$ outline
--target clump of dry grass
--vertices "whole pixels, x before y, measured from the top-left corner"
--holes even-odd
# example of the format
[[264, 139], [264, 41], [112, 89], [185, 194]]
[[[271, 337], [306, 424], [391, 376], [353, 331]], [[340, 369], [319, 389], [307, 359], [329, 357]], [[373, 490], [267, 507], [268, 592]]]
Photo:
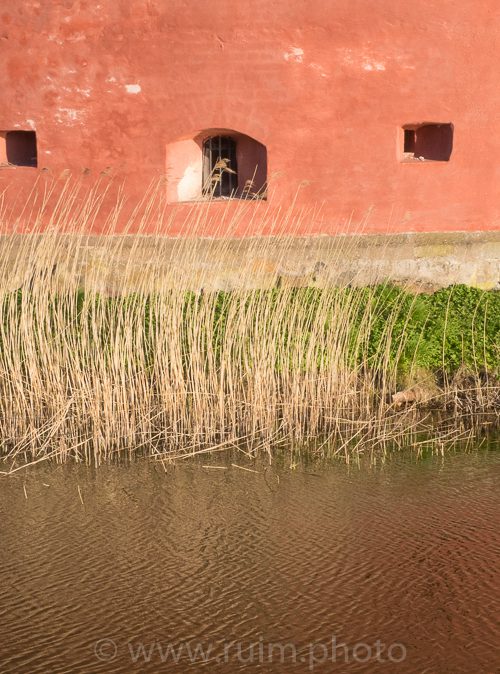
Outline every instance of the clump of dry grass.
[[[398, 389], [398, 358], [394, 356], [395, 313], [387, 319], [375, 353], [369, 351], [368, 335], [381, 309], [374, 289], [345, 293], [327, 285], [315, 298], [313, 311], [306, 290], [284, 283], [277, 264], [267, 290], [248, 287], [247, 281], [267, 266], [269, 245], [276, 249], [276, 238], [256, 237], [246, 246], [250, 251], [229, 292], [219, 293], [212, 287], [218, 268], [242, 243], [232, 237], [247, 203], [220, 216], [218, 235], [209, 240], [197, 238], [197, 227], [211, 217], [206, 205], [193, 206], [181, 227], [164, 216], [164, 204], [155, 192], [128, 221], [125, 235], [115, 235], [120, 213], [119, 205], [108, 214], [107, 232], [97, 241], [89, 232], [100, 208], [100, 198], [94, 193], [76, 207], [76, 196], [69, 188], [47, 215], [45, 201], [31, 216], [32, 232], [19, 235], [6, 219], [0, 252], [0, 432], [7, 471], [48, 458], [100, 463], [114, 457], [146, 452], [161, 458], [174, 458], [236, 446], [248, 453], [269, 452], [278, 446], [346, 454], [397, 445], [429, 443], [429, 436], [440, 446], [470, 433], [470, 424], [437, 422], [430, 411], [420, 412], [418, 399], [396, 405], [392, 396]], [[483, 411], [497, 410], [498, 387], [476, 386], [467, 380], [468, 397], [462, 399], [454, 381], [434, 396], [446, 400], [442, 408], [480, 396]], [[283, 262], [293, 236], [280, 234], [275, 222], [265, 225], [277, 234]], [[396, 355], [405, 349], [404, 336], [397, 335]], [[285, 212], [278, 225], [293, 230]], [[204, 260], [211, 258], [210, 270], [204, 272]], [[331, 260], [343, 251], [332, 250]]]

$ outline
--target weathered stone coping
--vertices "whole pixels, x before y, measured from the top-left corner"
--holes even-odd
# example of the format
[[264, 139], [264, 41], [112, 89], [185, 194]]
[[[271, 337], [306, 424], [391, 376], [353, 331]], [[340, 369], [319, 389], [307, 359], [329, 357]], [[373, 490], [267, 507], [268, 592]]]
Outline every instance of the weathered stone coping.
[[500, 231], [484, 232], [412, 233], [388, 235], [351, 235], [295, 237], [251, 237], [243, 239], [183, 238], [137, 235], [87, 236], [79, 238], [74, 234], [26, 235], [5, 235], [0, 237], [0, 271], [3, 287], [18, 287], [34, 269], [47, 270], [62, 283], [74, 282], [110, 293], [131, 291], [145, 285], [180, 285], [197, 290], [269, 287], [278, 284], [323, 286], [342, 284], [367, 285], [388, 280], [420, 290], [432, 290], [453, 284], [461, 283], [484, 289], [500, 289]]

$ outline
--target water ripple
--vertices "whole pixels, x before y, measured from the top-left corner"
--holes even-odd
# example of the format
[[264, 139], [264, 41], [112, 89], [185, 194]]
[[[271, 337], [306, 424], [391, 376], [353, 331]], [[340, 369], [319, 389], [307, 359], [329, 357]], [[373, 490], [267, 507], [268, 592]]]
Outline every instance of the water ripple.
[[[490, 452], [414, 461], [401, 456], [381, 466], [353, 468], [340, 465], [289, 471], [258, 466], [260, 475], [236, 470], [208, 470], [197, 464], [179, 466], [165, 474], [146, 462], [126, 467], [42, 467], [24, 475], [2, 480], [0, 495], [1, 570], [0, 601], [0, 670], [3, 674], [181, 672], [187, 669], [186, 653], [177, 665], [164, 649], [213, 645], [212, 656], [189, 667], [224, 674], [256, 671], [288, 674], [293, 671], [419, 674], [490, 674], [499, 672], [495, 651], [499, 641], [500, 590], [497, 570], [500, 553], [500, 455]], [[407, 658], [398, 663], [321, 661], [322, 649], [333, 637], [350, 648], [358, 644], [404, 644]], [[251, 642], [267, 647], [269, 643], [293, 644], [296, 659], [248, 660]], [[146, 655], [133, 661], [142, 642]], [[226, 659], [220, 657], [225, 645], [231, 651]], [[96, 642], [104, 649], [96, 657]]]

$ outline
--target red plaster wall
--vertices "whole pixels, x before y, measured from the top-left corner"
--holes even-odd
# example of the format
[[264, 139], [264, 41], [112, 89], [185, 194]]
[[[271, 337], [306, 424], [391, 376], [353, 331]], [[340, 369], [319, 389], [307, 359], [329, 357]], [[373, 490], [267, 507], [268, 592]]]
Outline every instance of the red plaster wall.
[[[90, 186], [102, 175], [113, 175], [133, 203], [152, 181], [166, 173], [166, 145], [207, 128], [231, 128], [250, 136], [267, 145], [269, 190], [266, 213], [286, 208], [295, 200], [297, 209], [318, 207], [303, 227], [329, 232], [350, 230], [383, 231], [485, 230], [499, 228], [500, 88], [498, 84], [500, 17], [497, 0], [334, 0], [15, 0], [4, 0], [0, 7], [0, 130], [36, 129], [38, 140], [38, 168], [0, 168], [0, 189], [20, 202], [35, 181], [62, 180], [69, 172]], [[454, 124], [453, 152], [449, 162], [401, 162], [401, 126], [433, 121]]]

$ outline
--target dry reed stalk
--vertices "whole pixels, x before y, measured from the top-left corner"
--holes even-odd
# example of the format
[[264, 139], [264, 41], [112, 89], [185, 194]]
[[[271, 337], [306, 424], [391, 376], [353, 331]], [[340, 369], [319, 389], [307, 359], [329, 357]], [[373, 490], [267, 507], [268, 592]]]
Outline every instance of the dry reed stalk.
[[[4, 232], [0, 249], [0, 433], [3, 440], [3, 454], [17, 471], [20, 463], [33, 464], [47, 457], [101, 463], [115, 456], [147, 451], [160, 458], [186, 456], [241, 445], [250, 457], [278, 445], [309, 446], [319, 451], [332, 444], [334, 453], [362, 452], [369, 448], [403, 444], [408, 437], [418, 438], [427, 427], [413, 405], [397, 411], [390, 401], [396, 388], [397, 362], [392, 353], [396, 312], [387, 319], [377, 352], [368, 356], [370, 331], [381, 310], [373, 289], [343, 293], [326, 286], [313, 306], [305, 300], [307, 292], [280, 283], [279, 263], [269, 290], [249, 290], [247, 281], [268, 264], [270, 247], [278, 241], [283, 268], [296, 231], [304, 224], [283, 212], [280, 221], [262, 211], [259, 226], [269, 234], [246, 241], [247, 261], [239, 270], [231, 291], [223, 294], [211, 290], [211, 282], [225, 262], [244, 242], [233, 237], [250, 205], [247, 200], [220, 219], [210, 241], [196, 236], [200, 227], [205, 230], [211, 213], [206, 204], [194, 205], [180, 228], [171, 215], [167, 217], [162, 192], [152, 187], [146, 199], [125, 224], [120, 221], [122, 200], [106, 215], [107, 230], [96, 243], [89, 233], [102, 212], [103, 194], [93, 190], [82, 203], [77, 189], [67, 184], [47, 214], [51, 193], [25, 208], [33, 224], [29, 233], [19, 234], [4, 212], [0, 217]], [[498, 388], [480, 388], [483, 406], [498, 395]], [[332, 243], [331, 259], [341, 258], [344, 243]], [[447, 443], [461, 436], [460, 425], [443, 435]], [[203, 261], [211, 259], [211, 271], [203, 273]], [[443, 396], [460, 394], [450, 385]], [[402, 337], [397, 353], [405, 348]]]

